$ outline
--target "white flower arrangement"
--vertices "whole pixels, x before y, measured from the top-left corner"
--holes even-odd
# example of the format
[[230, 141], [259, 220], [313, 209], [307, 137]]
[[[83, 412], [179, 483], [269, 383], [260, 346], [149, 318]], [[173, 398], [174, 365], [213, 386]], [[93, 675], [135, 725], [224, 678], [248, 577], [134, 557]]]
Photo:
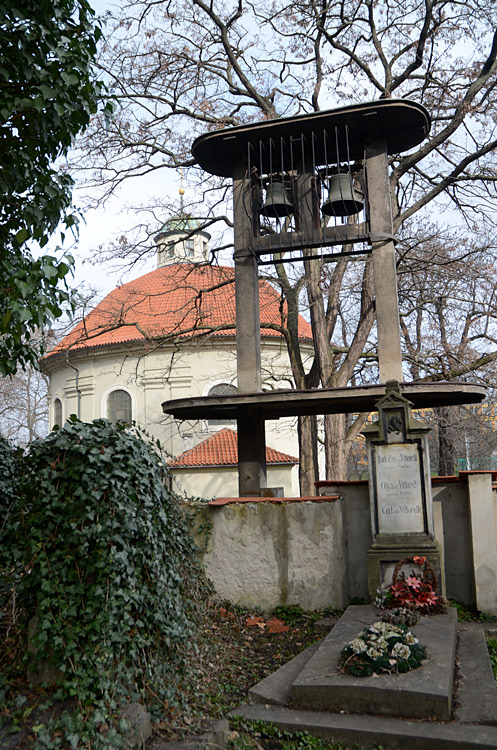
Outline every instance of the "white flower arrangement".
[[368, 676], [374, 673], [378, 674], [387, 673], [403, 673], [421, 666], [422, 660], [426, 658], [426, 652], [424, 647], [419, 645], [418, 639], [404, 625], [396, 625], [386, 622], [378, 621], [364, 630], [362, 634], [352, 640], [342, 651], [342, 666], [343, 670], [355, 676]]

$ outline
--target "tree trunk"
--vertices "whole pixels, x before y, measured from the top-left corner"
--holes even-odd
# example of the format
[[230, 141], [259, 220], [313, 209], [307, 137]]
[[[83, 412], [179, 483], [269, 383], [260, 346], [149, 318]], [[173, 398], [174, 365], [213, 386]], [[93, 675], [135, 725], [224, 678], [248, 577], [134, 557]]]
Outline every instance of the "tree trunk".
[[325, 416], [325, 444], [326, 466], [326, 480], [347, 480], [347, 464], [348, 450], [346, 450], [346, 419], [345, 414], [330, 414]]
[[315, 415], [310, 416], [303, 416], [299, 418], [298, 423], [299, 453], [299, 472], [300, 494], [302, 497], [315, 495], [316, 491], [315, 482], [319, 480], [319, 475], [317, 451], [317, 419]]
[[439, 452], [438, 471], [440, 476], [450, 476], [454, 474], [454, 469], [456, 462], [455, 446], [450, 434], [450, 424], [449, 419], [450, 413], [448, 407], [440, 407], [438, 411], [438, 442]]

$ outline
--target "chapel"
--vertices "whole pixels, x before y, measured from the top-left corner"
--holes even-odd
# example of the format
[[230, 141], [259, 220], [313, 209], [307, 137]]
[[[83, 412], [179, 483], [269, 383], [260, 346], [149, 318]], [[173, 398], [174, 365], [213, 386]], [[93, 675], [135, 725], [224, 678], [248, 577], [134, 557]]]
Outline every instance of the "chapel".
[[[50, 428], [61, 424], [73, 413], [86, 422], [99, 418], [136, 424], [157, 439], [170, 457], [170, 471], [174, 488], [192, 496], [205, 497], [237, 495], [236, 422], [219, 419], [179, 422], [162, 412], [161, 403], [170, 399], [236, 392], [236, 336], [234, 268], [209, 262], [209, 235], [189, 216], [181, 212], [167, 221], [155, 238], [157, 249], [157, 268], [113, 290], [44, 357], [42, 365], [49, 377]], [[265, 280], [260, 280], [261, 348], [264, 389], [287, 388], [292, 386], [291, 370], [282, 328], [286, 320], [286, 307], [277, 288]], [[298, 495], [298, 440], [295, 420], [288, 418], [266, 422], [268, 486], [287, 496]], [[311, 326], [304, 318], [299, 318], [299, 335], [310, 360], [312, 353]]]

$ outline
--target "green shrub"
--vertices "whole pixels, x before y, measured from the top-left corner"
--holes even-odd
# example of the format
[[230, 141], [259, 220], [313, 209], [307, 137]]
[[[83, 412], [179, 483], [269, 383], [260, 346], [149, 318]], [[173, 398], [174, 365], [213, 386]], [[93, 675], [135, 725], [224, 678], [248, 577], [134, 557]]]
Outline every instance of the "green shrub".
[[[21, 497], [11, 524], [15, 531], [15, 558], [20, 574], [16, 594], [27, 619], [37, 616], [33, 645], [39, 662], [48, 657], [61, 674], [56, 698], [74, 698], [79, 709], [59, 722], [66, 740], [74, 747], [83, 747], [90, 736], [92, 748], [119, 745], [108, 720], [126, 702], [139, 700], [151, 708], [168, 705], [177, 699], [176, 686], [194, 642], [196, 601], [202, 597], [205, 585], [181, 506], [166, 487], [167, 472], [157, 452], [129, 429], [100, 420], [87, 425], [74, 418], [45, 440], [32, 443], [26, 454], [18, 484]], [[57, 746], [45, 727], [39, 733], [39, 746]]]
[[0, 570], [9, 565], [10, 545], [8, 537], [11, 527], [10, 518], [16, 498], [16, 465], [15, 458], [16, 454], [7, 440], [0, 436]]

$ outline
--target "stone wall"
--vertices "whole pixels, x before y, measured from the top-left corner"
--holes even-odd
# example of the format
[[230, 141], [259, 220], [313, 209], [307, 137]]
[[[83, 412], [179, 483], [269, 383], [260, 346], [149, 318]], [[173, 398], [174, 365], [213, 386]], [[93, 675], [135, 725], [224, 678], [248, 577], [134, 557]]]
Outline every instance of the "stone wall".
[[316, 498], [226, 499], [215, 501], [197, 512], [211, 528], [205, 536], [204, 564], [218, 596], [244, 606], [254, 606], [269, 610], [281, 604], [297, 604], [308, 610], [321, 609], [331, 605], [341, 607], [347, 604], [346, 583], [342, 575], [344, 564], [343, 501], [334, 497]]
[[[219, 597], [241, 605], [269, 610], [281, 604], [296, 604], [307, 610], [321, 609], [330, 606], [342, 608], [353, 599], [367, 600], [366, 553], [372, 541], [369, 505], [368, 484], [364, 482], [318, 482], [321, 496], [309, 498], [220, 498], [207, 505], [191, 507], [197, 519], [197, 538], [204, 541], [204, 565]], [[497, 477], [487, 472], [463, 472], [459, 477], [437, 478], [433, 479], [433, 498], [436, 536], [443, 549], [447, 596], [497, 616], [497, 490], [493, 482]], [[210, 532], [201, 533], [208, 525]]]
[[[435, 524], [435, 535], [443, 551], [446, 589], [446, 596], [490, 614], [497, 615], [497, 474], [493, 472], [462, 472], [456, 477], [438, 477], [432, 479], [433, 508]], [[348, 573], [348, 596], [365, 598], [367, 594], [365, 565], [362, 564], [364, 544], [366, 543], [365, 518], [370, 519], [368, 484], [364, 482], [318, 482], [321, 494], [339, 494], [349, 516], [348, 528], [355, 529], [355, 537], [348, 536], [348, 569], [356, 573], [352, 576]], [[357, 530], [360, 525], [364, 530], [361, 535]]]

